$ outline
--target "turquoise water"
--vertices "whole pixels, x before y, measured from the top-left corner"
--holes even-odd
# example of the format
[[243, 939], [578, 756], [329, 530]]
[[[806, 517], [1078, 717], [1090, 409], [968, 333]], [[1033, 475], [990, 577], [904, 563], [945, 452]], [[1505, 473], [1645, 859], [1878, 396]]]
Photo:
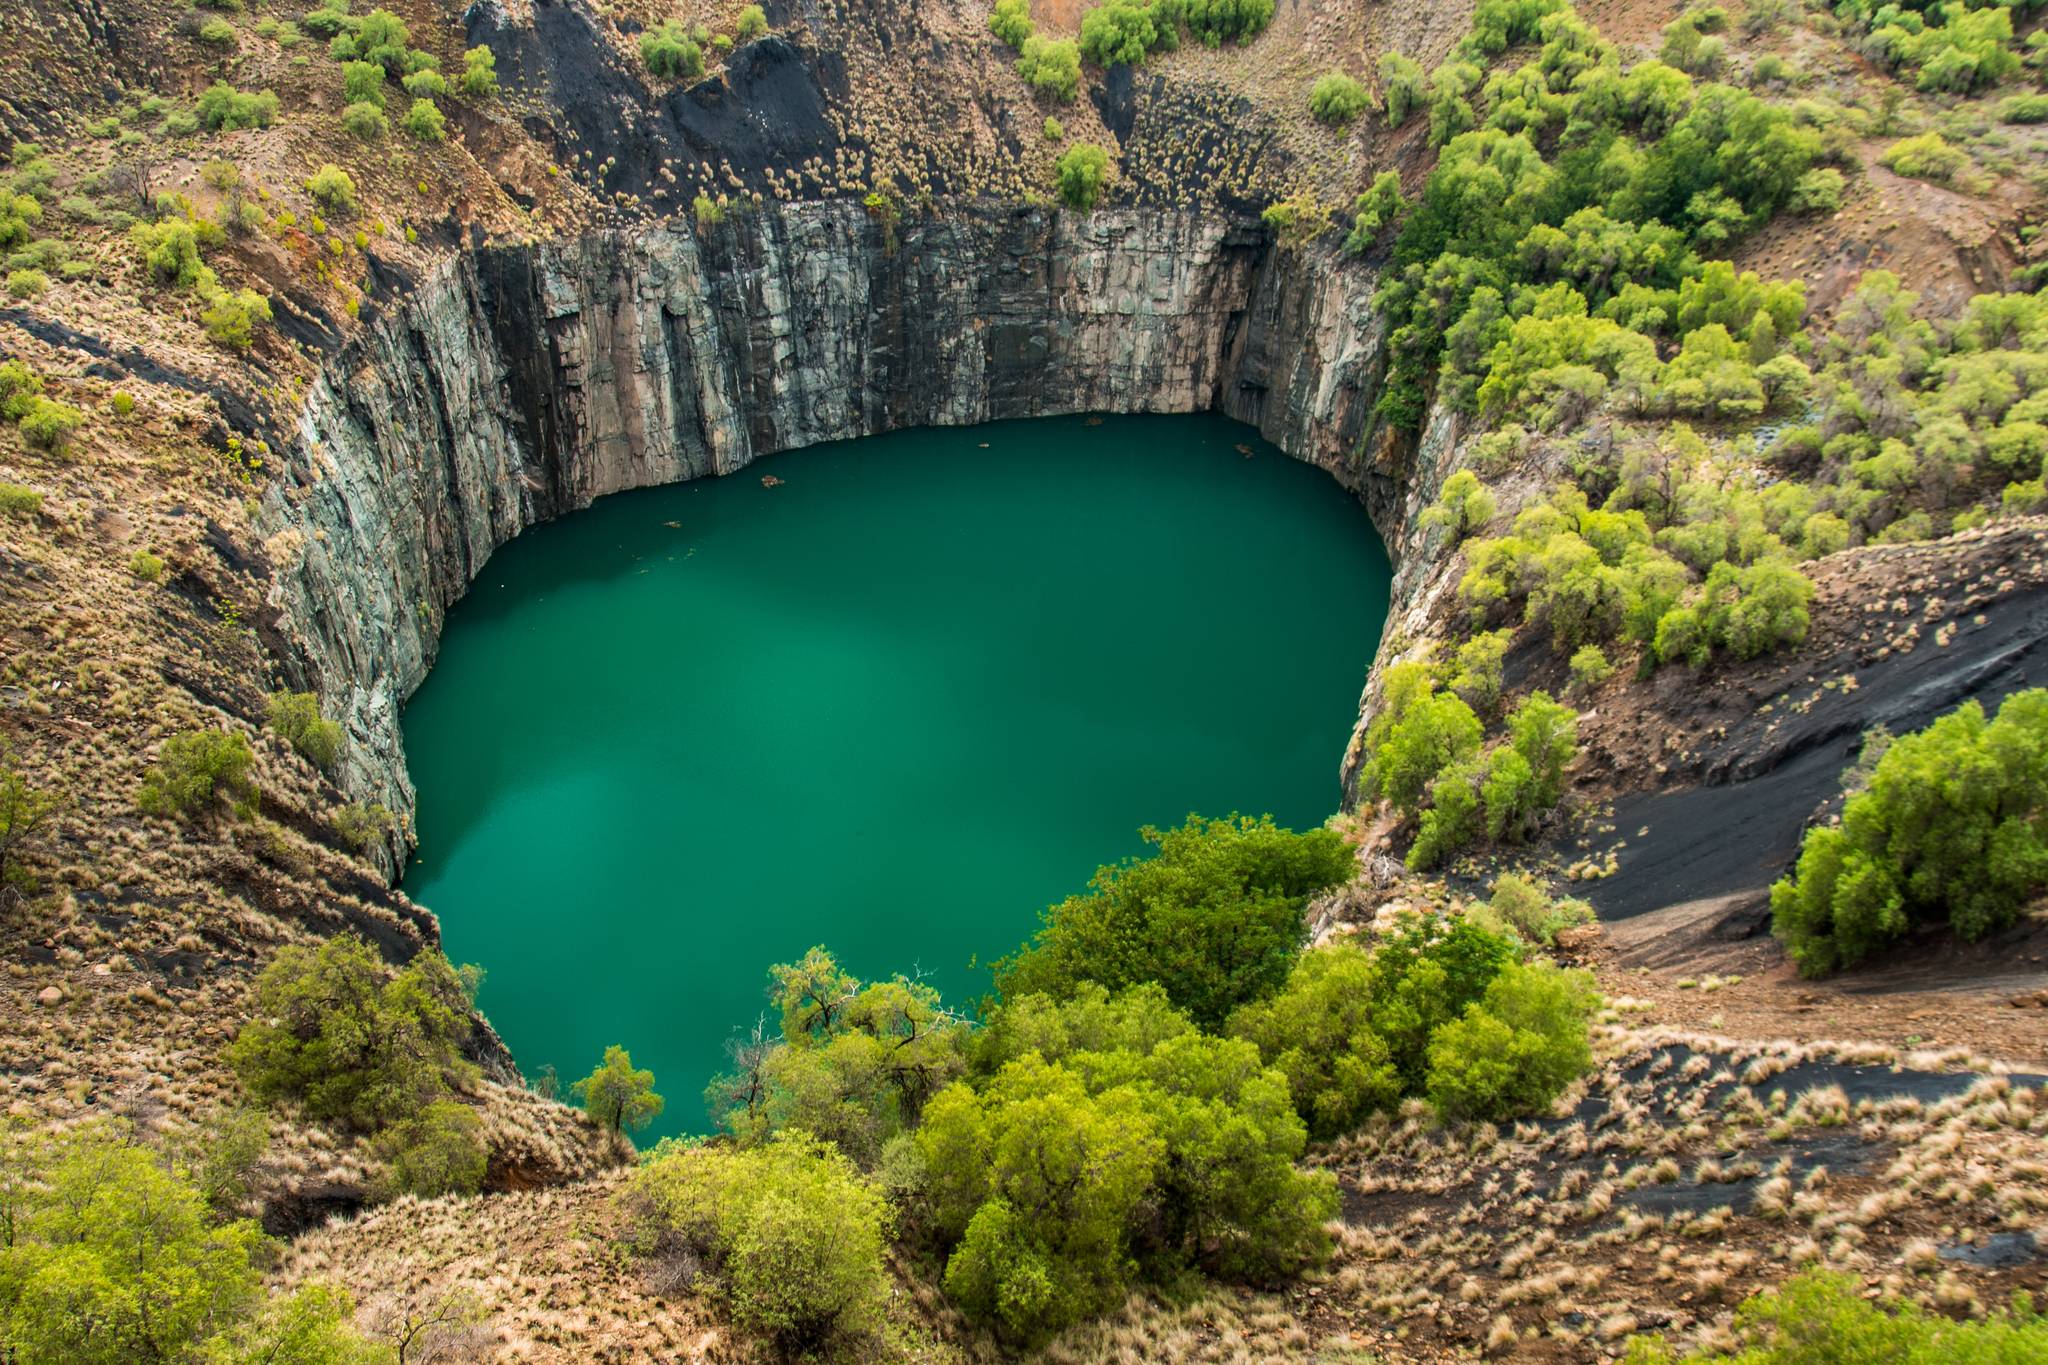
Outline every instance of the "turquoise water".
[[1083, 886], [1096, 865], [1139, 850], [1138, 826], [1239, 809], [1308, 827], [1335, 809], [1338, 767], [1385, 611], [1389, 566], [1365, 511], [1329, 479], [1218, 417], [1045, 419], [903, 433], [789, 453], [728, 478], [621, 495], [525, 535], [498, 553], [448, 620], [440, 660], [404, 715], [421, 844], [404, 888], [441, 917], [449, 956], [488, 969], [480, 1003], [531, 1078], [551, 1063], [567, 1085], [616, 1041], [653, 1072], [669, 1107], [643, 1138], [706, 1127], [701, 1094], [731, 1034], [763, 1012], [767, 966], [824, 943], [864, 977], [919, 970], [963, 1003], [987, 988], [986, 964], [1031, 934], [1044, 906]]

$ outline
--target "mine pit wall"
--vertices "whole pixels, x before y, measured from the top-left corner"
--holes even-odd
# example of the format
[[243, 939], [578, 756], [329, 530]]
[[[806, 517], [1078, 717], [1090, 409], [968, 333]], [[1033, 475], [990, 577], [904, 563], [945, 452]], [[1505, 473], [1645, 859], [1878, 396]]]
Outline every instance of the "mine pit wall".
[[431, 667], [444, 615], [497, 548], [524, 530], [616, 491], [735, 472], [764, 454], [902, 428], [1081, 412], [1179, 412], [1214, 409], [1253, 425], [1288, 454], [1324, 467], [1365, 501], [1397, 562], [1396, 616], [1421, 593], [1425, 573], [1404, 539], [1451, 443], [1445, 423], [1434, 423], [1416, 451], [1399, 457], [1371, 417], [1383, 368], [1383, 326], [1371, 309], [1373, 273], [1322, 252], [1280, 252], [1260, 229], [1190, 213], [1119, 211], [1079, 217], [1036, 209], [964, 211], [891, 227], [854, 205], [814, 204], [737, 214], [701, 233], [681, 224], [530, 247], [485, 247], [452, 260], [329, 366], [310, 392], [286, 467], [265, 498], [261, 518], [277, 570], [271, 599], [293, 656], [280, 662], [298, 686], [314, 688], [350, 734], [343, 784], [359, 799], [381, 799], [409, 828], [414, 803], [399, 731], [399, 708]]

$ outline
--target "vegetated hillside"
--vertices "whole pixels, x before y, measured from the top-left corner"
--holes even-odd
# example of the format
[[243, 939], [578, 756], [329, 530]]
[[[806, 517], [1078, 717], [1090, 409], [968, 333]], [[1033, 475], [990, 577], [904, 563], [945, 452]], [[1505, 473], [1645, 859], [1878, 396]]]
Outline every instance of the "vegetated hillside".
[[[2039, 241], [2048, 48], [2037, 6], [1482, 4], [675, 4], [22, 0], [0, 15], [0, 339], [0, 916], [7, 1186], [22, 1234], [0, 1253], [0, 1337], [20, 1360], [885, 1357], [1214, 1359], [1667, 1358], [1820, 1316], [1950, 1348], [2042, 1329], [1998, 1314], [2013, 1288], [2040, 1287], [2048, 1042], [2041, 710], [2048, 329]], [[740, 1043], [720, 1093], [730, 1140], [628, 1166], [649, 1083], [619, 1054], [576, 1093], [519, 1073], [390, 872], [408, 831], [353, 771], [331, 688], [295, 655], [278, 569], [327, 549], [263, 519], [280, 470], [354, 480], [299, 423], [318, 375], [345, 395], [371, 330], [423, 347], [406, 301], [460, 254], [676, 219], [719, 251], [745, 240], [726, 224], [816, 198], [857, 202], [892, 260], [909, 225], [972, 210], [1203, 212], [1347, 300], [1347, 322], [1253, 314], [1225, 332], [1245, 385], [1246, 332], [1302, 362], [1260, 401], [1358, 432], [1332, 472], [1377, 491], [1400, 580], [1330, 834], [1193, 825], [1060, 910], [977, 1020], [911, 982], [856, 983], [823, 958], [777, 969], [781, 1032]], [[114, 1248], [142, 1208], [160, 1210], [147, 1306]], [[255, 1221], [290, 1244], [268, 1273]]]

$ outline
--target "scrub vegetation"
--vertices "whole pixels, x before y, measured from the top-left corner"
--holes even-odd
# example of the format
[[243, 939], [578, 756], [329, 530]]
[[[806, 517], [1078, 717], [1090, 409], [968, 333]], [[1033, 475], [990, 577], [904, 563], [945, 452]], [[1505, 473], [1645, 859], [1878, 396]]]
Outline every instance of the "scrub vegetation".
[[[880, 1226], [894, 1226], [905, 1249], [936, 1258], [951, 1302], [1007, 1345], [1026, 1349], [1118, 1304], [1139, 1284], [1169, 1285], [1191, 1271], [1227, 1282], [1266, 1283], [1325, 1263], [1338, 1196], [1330, 1176], [1299, 1167], [1311, 1136], [1334, 1137], [1415, 1097], [1450, 1121], [1505, 1120], [1542, 1111], [1592, 1064], [1587, 1031], [1598, 1002], [1588, 977], [1528, 957], [1520, 939], [1461, 918], [1413, 920], [1371, 949], [1347, 944], [1304, 950], [1306, 901], [1351, 876], [1354, 852], [1328, 829], [1298, 833], [1234, 816], [1145, 832], [1154, 854], [1099, 869], [1088, 891], [1049, 909], [1037, 938], [995, 967], [996, 991], [974, 1020], [952, 1012], [920, 981], [859, 982], [821, 948], [769, 972], [780, 1037], [735, 1040], [735, 1070], [714, 1080], [706, 1098], [739, 1155], [658, 1146], [634, 1189], [652, 1223], [643, 1250], [658, 1258], [688, 1253], [702, 1275], [743, 1247], [785, 1238], [814, 1247], [804, 1257], [780, 1251], [717, 1281], [737, 1317], [816, 1338], [860, 1329], [884, 1275]], [[783, 1183], [863, 1190], [830, 1200], [775, 1192]], [[750, 1194], [722, 1209], [710, 1191], [724, 1181]]]

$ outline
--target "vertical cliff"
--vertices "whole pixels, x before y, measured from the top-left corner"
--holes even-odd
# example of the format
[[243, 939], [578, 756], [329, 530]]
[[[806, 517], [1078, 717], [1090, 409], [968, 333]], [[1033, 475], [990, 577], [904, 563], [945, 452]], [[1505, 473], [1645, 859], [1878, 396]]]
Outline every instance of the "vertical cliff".
[[1372, 275], [1323, 255], [1279, 253], [1261, 231], [1187, 213], [1124, 211], [1078, 217], [1038, 210], [972, 212], [890, 226], [851, 204], [813, 204], [741, 214], [701, 232], [681, 224], [530, 247], [487, 247], [452, 260], [325, 371], [304, 406], [298, 438], [262, 512], [277, 568], [273, 599], [299, 685], [316, 688], [350, 733], [347, 786], [408, 816], [413, 803], [397, 726], [400, 705], [430, 667], [443, 617], [496, 548], [524, 529], [617, 490], [734, 472], [762, 454], [905, 427], [1065, 413], [1218, 410], [1254, 425], [1289, 454], [1321, 465], [1364, 498], [1398, 554], [1406, 491], [1371, 455], [1383, 329], [1370, 307]]

